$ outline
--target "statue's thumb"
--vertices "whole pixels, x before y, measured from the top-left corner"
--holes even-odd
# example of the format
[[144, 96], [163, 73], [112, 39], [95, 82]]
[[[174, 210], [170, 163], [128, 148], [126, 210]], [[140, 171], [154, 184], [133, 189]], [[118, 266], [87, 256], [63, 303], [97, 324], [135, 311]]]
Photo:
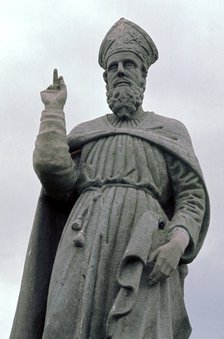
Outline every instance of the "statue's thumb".
[[149, 262], [151, 262], [155, 261], [156, 258], [159, 253], [160, 249], [159, 251], [159, 248], [157, 249], [153, 252], [150, 254], [149, 258]]

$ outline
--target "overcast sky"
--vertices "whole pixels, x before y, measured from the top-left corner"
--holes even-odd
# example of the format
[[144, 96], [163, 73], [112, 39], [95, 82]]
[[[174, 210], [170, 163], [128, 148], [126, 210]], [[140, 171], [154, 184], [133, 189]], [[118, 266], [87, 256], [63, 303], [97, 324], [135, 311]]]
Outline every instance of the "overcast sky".
[[210, 230], [203, 248], [194, 263], [189, 266], [189, 274], [186, 280], [185, 297], [188, 311], [193, 329], [192, 339], [224, 339], [224, 294], [223, 290], [224, 282], [223, 262], [224, 252], [223, 212], [224, 170], [223, 162], [224, 130], [224, 85], [224, 0], [88, 0], [76, 1], [72, 0], [50, 1], [9, 0], [0, 2], [0, 95], [0, 136], [1, 175], [0, 228], [0, 339], [8, 339], [16, 306], [27, 245], [40, 188], [40, 184], [32, 169], [32, 154], [42, 108], [39, 92], [51, 83], [53, 67], [57, 67], [64, 78], [68, 88], [68, 100], [65, 108], [68, 132], [78, 123], [100, 116], [108, 112], [105, 96], [105, 88], [100, 67], [97, 62], [99, 46], [108, 29], [122, 16], [137, 23], [148, 32], [156, 44], [159, 51], [159, 60], [150, 68], [144, 102], [144, 109], [181, 120], [187, 127], [191, 135], [196, 153], [201, 164], [210, 195], [212, 210]]

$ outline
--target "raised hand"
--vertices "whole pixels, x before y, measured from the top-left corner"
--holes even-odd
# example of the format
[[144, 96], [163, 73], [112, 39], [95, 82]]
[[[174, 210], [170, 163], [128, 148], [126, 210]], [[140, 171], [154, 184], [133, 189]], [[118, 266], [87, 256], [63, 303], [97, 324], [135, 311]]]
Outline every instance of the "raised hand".
[[62, 76], [58, 77], [58, 73], [57, 69], [54, 69], [53, 74], [53, 84], [52, 84], [45, 90], [41, 91], [41, 99], [45, 106], [45, 109], [50, 109], [63, 110], [67, 97], [67, 89], [64, 80]]

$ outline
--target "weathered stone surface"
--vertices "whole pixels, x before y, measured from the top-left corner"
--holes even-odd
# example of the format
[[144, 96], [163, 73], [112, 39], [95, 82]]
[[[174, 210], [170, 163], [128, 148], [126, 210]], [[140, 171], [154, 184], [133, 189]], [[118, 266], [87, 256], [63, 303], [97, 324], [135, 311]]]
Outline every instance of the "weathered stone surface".
[[208, 227], [209, 205], [207, 193], [202, 174], [186, 128], [180, 122], [143, 110], [142, 105], [148, 67], [158, 59], [157, 49], [151, 38], [138, 26], [122, 18], [113, 26], [104, 39], [100, 49], [99, 62], [104, 69], [108, 103], [113, 113], [79, 125], [66, 135], [64, 109], [67, 93], [64, 79], [54, 70], [53, 84], [41, 93], [44, 109], [34, 151], [34, 168], [43, 188], [40, 196], [27, 254], [21, 290], [11, 338], [53, 339], [105, 339], [154, 339], [189, 338], [191, 329], [183, 299], [184, 279], [187, 273], [187, 264], [194, 259], [201, 247]]

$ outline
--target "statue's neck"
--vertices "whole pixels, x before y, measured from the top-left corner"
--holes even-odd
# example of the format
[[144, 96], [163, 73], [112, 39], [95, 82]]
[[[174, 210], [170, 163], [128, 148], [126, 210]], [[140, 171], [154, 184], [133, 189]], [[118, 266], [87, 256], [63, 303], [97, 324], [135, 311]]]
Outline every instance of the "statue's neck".
[[125, 107], [123, 107], [116, 112], [116, 116], [120, 119], [125, 120], [129, 120], [133, 119], [138, 118], [145, 115], [145, 111], [144, 113], [142, 106], [139, 106], [137, 110], [133, 112], [131, 112]]

